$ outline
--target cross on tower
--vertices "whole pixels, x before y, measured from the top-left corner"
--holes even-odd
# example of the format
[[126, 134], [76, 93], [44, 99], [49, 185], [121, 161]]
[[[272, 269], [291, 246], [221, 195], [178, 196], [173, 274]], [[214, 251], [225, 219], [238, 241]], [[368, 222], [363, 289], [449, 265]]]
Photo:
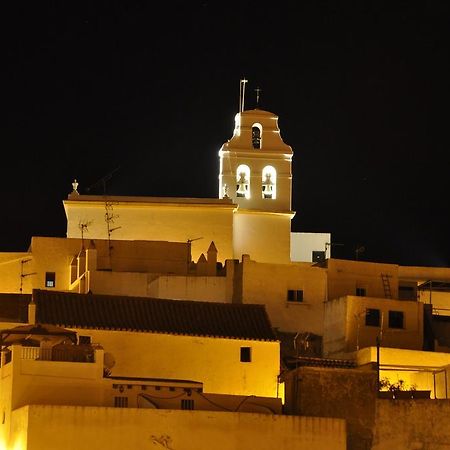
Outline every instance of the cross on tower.
[[258, 87], [255, 89], [256, 95], [256, 105], [258, 108], [259, 104], [260, 94], [262, 91], [262, 89]]

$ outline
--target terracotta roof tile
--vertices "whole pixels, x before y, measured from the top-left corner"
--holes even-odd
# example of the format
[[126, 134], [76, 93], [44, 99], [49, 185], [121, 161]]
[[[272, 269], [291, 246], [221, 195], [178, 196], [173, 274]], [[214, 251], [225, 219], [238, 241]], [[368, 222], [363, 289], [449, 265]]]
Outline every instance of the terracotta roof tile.
[[195, 301], [156, 299], [150, 298], [71, 293], [36, 289], [32, 294], [37, 306], [36, 317], [38, 322], [74, 328], [86, 328], [150, 332], [260, 340], [277, 341], [264, 305], [246, 304], [235, 304]]

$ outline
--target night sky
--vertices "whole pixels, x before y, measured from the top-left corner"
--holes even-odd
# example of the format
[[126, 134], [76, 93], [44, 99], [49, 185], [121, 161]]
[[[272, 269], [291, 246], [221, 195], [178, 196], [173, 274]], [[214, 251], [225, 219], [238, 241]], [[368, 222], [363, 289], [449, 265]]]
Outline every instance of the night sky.
[[218, 197], [218, 150], [232, 135], [239, 102], [239, 80], [247, 78], [246, 108], [255, 108], [255, 88], [262, 88], [260, 107], [278, 115], [282, 138], [293, 148], [293, 231], [331, 232], [334, 258], [355, 258], [355, 248], [364, 247], [358, 259], [411, 265], [450, 266], [450, 222], [448, 211], [449, 171], [449, 9], [448, 2], [345, 2], [308, 1], [248, 2], [63, 1], [15, 2], [2, 7], [2, 70], [1, 191], [0, 251], [26, 251], [32, 236], [65, 236], [66, 224], [62, 202], [70, 192], [73, 179], [78, 178], [80, 194], [103, 194], [101, 179], [114, 172], [106, 184], [107, 195]]

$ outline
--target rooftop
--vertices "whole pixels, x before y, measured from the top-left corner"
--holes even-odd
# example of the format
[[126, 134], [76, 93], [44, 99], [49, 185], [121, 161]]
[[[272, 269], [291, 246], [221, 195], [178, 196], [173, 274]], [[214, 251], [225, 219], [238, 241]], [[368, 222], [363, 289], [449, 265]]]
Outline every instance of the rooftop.
[[34, 289], [32, 298], [36, 304], [36, 322], [56, 325], [68, 328], [79, 328], [130, 331], [241, 339], [277, 341], [264, 305], [216, 303], [211, 302], [157, 299], [150, 298], [72, 293]]

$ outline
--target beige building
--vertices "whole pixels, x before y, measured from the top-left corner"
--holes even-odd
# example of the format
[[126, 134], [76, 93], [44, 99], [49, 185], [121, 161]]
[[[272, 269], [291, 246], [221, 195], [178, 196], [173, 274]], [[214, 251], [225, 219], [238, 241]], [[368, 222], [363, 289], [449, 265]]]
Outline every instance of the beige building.
[[[282, 397], [278, 380], [280, 369], [280, 348], [264, 307], [260, 305], [247, 305], [153, 299], [137, 297], [108, 296], [74, 294], [44, 290], [34, 290], [32, 297], [28, 301], [27, 322], [62, 326], [77, 332], [83, 342], [101, 344], [111, 364], [110, 375], [122, 377], [147, 377], [190, 380], [202, 383], [204, 392], [222, 394]], [[9, 308], [3, 310], [4, 328], [8, 328], [16, 317], [23, 317], [24, 299], [20, 297], [10, 300]]]
[[[3, 411], [0, 450], [93, 448], [244, 449], [348, 449], [389, 448], [383, 441], [400, 445], [425, 445], [423, 426], [420, 436], [406, 425], [399, 440], [390, 432], [386, 419], [395, 413], [377, 399], [380, 380], [402, 381], [430, 392], [429, 401], [448, 401], [449, 391], [450, 319], [449, 268], [406, 267], [390, 264], [332, 259], [330, 233], [291, 233], [292, 207], [292, 148], [283, 142], [276, 114], [256, 109], [237, 113], [233, 135], [219, 150], [219, 196], [214, 199], [172, 198], [79, 195], [76, 184], [63, 204], [67, 219], [67, 238], [33, 237], [28, 252], [0, 254], [0, 324], [3, 330], [28, 323], [63, 327], [76, 334], [78, 345], [56, 349], [45, 339], [32, 345], [2, 345], [0, 398]], [[328, 365], [330, 371], [303, 370], [299, 379], [298, 367], [308, 357], [309, 364]], [[360, 399], [350, 401], [352, 385], [361, 382]], [[402, 412], [414, 424], [419, 414], [412, 407]], [[285, 408], [281, 407], [286, 380], [288, 387]], [[364, 401], [369, 399], [373, 408], [364, 412]], [[437, 405], [420, 410], [436, 413]], [[346, 400], [349, 414], [341, 409]]]
[[300, 450], [329, 448], [339, 450], [346, 449], [346, 427], [343, 419], [286, 416], [281, 414], [281, 404], [279, 399], [254, 396], [231, 396], [204, 393], [202, 384], [198, 382], [152, 378], [104, 376], [105, 365], [104, 352], [102, 346], [78, 345], [53, 341], [51, 350], [48, 346], [49, 341], [58, 337], [48, 335], [45, 348], [43, 340], [40, 347], [12, 344], [2, 351], [0, 374], [0, 409], [2, 413], [2, 424], [0, 428], [0, 448], [7, 450], [74, 449], [94, 449], [153, 448], [157, 446], [168, 449], [182, 448], [196, 450], [216, 448], [226, 450], [243, 449], [253, 447], [270, 450], [281, 444], [287, 450]]
[[346, 296], [325, 302], [325, 317], [323, 343], [325, 356], [346, 358], [359, 349], [376, 345], [378, 338], [383, 347], [395, 347], [414, 350], [423, 350], [424, 340], [423, 334], [424, 326], [423, 320], [424, 316], [422, 303], [415, 301], [408, 301], [369, 297]]

